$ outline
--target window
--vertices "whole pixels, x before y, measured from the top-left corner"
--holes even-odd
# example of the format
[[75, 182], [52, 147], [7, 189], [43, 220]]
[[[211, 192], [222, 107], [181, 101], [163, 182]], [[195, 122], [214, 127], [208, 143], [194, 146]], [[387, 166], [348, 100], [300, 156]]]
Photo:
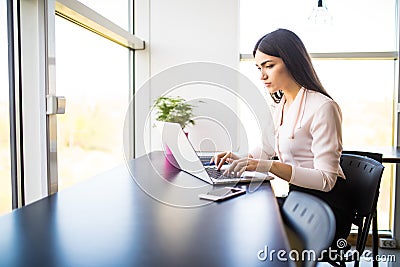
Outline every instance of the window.
[[[327, 90], [340, 106], [342, 110], [343, 118], [342, 128], [343, 130], [343, 142], [344, 148], [359, 147], [369, 147], [392, 146], [394, 137], [393, 124], [394, 126], [394, 83], [395, 79], [394, 60], [314, 60], [314, 64], [322, 83], [324, 84]], [[385, 164], [385, 168], [382, 179], [378, 207], [378, 224], [380, 230], [389, 230], [391, 218], [390, 210], [391, 204], [391, 188], [392, 178], [394, 174], [393, 169], [393, 164]]]
[[299, 35], [310, 53], [331, 52], [364, 52], [393, 51], [397, 50], [396, 45], [396, 0], [370, 0], [366, 1], [360, 0], [347, 1], [343, 0], [324, 0], [332, 17], [331, 23], [324, 25], [315, 25], [308, 19], [317, 4], [317, 0], [303, 1], [285, 0], [279, 1], [268, 0], [264, 1], [240, 1], [240, 53], [245, 54], [250, 54], [256, 41], [265, 34], [279, 28], [287, 28]]
[[[119, 1], [118, 8], [105, 11], [107, 1], [93, 1], [108, 15], [124, 25], [120, 26], [76, 0], [50, 1], [33, 0], [29, 1], [9, 1], [14, 7], [14, 20], [19, 28], [12, 33], [15, 40], [12, 44], [16, 54], [14, 60], [16, 77], [10, 82], [17, 87], [20, 119], [16, 135], [20, 141], [17, 153], [15, 188], [13, 186], [13, 205], [20, 207], [58, 191], [58, 177], [60, 174], [60, 188], [64, 188], [80, 180], [100, 173], [123, 162], [123, 130], [125, 117], [133, 90], [133, 50], [144, 49], [144, 42], [122, 27], [132, 29], [132, 0]], [[63, 108], [56, 108], [60, 94], [66, 96], [66, 113], [61, 115]], [[133, 132], [133, 114], [128, 117], [127, 128]], [[133, 154], [133, 143], [125, 144]]]
[[11, 211], [12, 206], [11, 183], [10, 174], [11, 176], [10, 141], [10, 129], [9, 106], [9, 97], [8, 74], [8, 68], [7, 27], [6, 1], [1, 1], [0, 6], [0, 51], [2, 60], [0, 62], [0, 139], [0, 215]]
[[[250, 77], [255, 83], [260, 85], [260, 90], [265, 90], [259, 80], [259, 75], [256, 71], [251, 69], [254, 64], [251, 60], [253, 47], [257, 40], [265, 34], [278, 28], [287, 28], [295, 32], [302, 39], [313, 58], [313, 62], [317, 72], [324, 86], [341, 107], [343, 115], [343, 138], [344, 148], [382, 146], [394, 146], [395, 115], [396, 67], [397, 54], [396, 39], [397, 34], [396, 19], [396, 0], [371, 0], [367, 2], [361, 0], [349, 1], [343, 0], [325, 1], [332, 19], [326, 24], [315, 24], [308, 19], [313, 9], [317, 5], [317, 1], [286, 1], [241, 1], [241, 19], [240, 23], [241, 31], [241, 57], [248, 60], [241, 60], [241, 71]], [[392, 199], [392, 185], [394, 173], [393, 164], [386, 164], [381, 187], [381, 192], [378, 205], [378, 223], [380, 230], [390, 230], [392, 215], [391, 207]]]
[[57, 94], [65, 97], [67, 101], [66, 113], [58, 116], [58, 136], [57, 140], [58, 146], [59, 189], [65, 188], [75, 183], [98, 174], [113, 167], [123, 163], [123, 130], [125, 115], [128, 107], [130, 95], [130, 72], [129, 63], [130, 53], [128, 49], [106, 39], [60, 17], [56, 17], [56, 25], [55, 29], [56, 35], [56, 72]]

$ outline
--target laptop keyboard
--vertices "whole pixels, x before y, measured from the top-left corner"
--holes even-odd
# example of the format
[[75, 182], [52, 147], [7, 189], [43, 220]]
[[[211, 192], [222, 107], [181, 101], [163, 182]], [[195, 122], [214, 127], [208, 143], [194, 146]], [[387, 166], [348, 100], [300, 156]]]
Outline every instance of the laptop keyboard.
[[224, 176], [223, 173], [225, 171], [219, 170], [218, 170], [215, 168], [206, 168], [206, 170], [209, 176], [215, 179], [227, 179], [240, 178], [238, 177], [228, 176]]
[[[206, 166], [214, 165], [214, 163], [210, 163], [211, 159], [214, 156], [206, 156], [202, 155], [204, 156], [198, 156], [203, 165]], [[229, 162], [225, 162], [224, 165], [227, 165], [228, 163]]]
[[209, 163], [211, 160], [212, 156], [199, 156], [199, 158], [203, 165], [206, 163]]

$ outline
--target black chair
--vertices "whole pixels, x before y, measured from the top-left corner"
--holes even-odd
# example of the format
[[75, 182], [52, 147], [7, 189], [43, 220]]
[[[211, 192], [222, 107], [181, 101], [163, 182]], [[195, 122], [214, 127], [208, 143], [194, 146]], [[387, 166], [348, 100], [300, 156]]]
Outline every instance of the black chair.
[[[287, 225], [291, 228], [301, 241], [302, 247], [308, 251], [312, 251], [312, 254], [305, 254], [308, 258], [298, 259], [303, 261], [303, 266], [310, 267], [315, 266], [318, 258], [320, 257], [322, 251], [328, 248], [331, 244], [335, 234], [336, 224], [334, 215], [330, 207], [320, 199], [312, 195], [296, 191], [289, 192], [289, 194], [282, 207], [282, 215]], [[300, 251], [299, 255], [303, 255]]]
[[[377, 209], [375, 207], [375, 211], [373, 215], [372, 222], [372, 254], [374, 259], [376, 259], [376, 255], [378, 255], [379, 240], [378, 233], [377, 213]], [[350, 154], [359, 155], [371, 158], [381, 163], [383, 162], [383, 156], [381, 153], [362, 151], [347, 150], [342, 153], [343, 154]], [[377, 261], [373, 261], [373, 267], [378, 267], [378, 263]], [[378, 190], [378, 195], [379, 193], [379, 188]]]
[[350, 154], [363, 156], [371, 158], [381, 163], [383, 162], [383, 155], [380, 153], [370, 152], [364, 151], [346, 150], [341, 153], [343, 154]]
[[[357, 152], [362, 155], [349, 154], [343, 153], [341, 157], [340, 163], [346, 178], [347, 188], [349, 203], [349, 208], [353, 211], [354, 215], [353, 225], [358, 226], [358, 234], [357, 238], [356, 251], [342, 258], [338, 261], [328, 261], [334, 266], [345, 266], [345, 262], [354, 260], [354, 266], [359, 266], [359, 256], [361, 256], [364, 251], [371, 223], [374, 219], [373, 228], [373, 257], [377, 256], [378, 242], [376, 215], [376, 209], [378, 200], [380, 184], [384, 167], [380, 162], [372, 158], [373, 157], [381, 161], [383, 161], [381, 155], [376, 153]], [[377, 262], [374, 261], [374, 266], [377, 266]]]

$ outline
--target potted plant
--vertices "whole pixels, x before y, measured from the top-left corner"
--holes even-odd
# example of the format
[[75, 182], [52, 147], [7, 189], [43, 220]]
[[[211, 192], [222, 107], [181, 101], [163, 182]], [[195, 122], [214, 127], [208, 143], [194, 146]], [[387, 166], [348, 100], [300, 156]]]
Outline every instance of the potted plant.
[[179, 96], [175, 97], [171, 97], [161, 96], [155, 101], [154, 106], [157, 112], [156, 120], [161, 121], [179, 123], [182, 129], [185, 129], [186, 126], [195, 124], [195, 121], [191, 118], [193, 118], [193, 105], [190, 104], [184, 99]]
[[[155, 110], [156, 108], [157, 115], [156, 119], [159, 121], [179, 123], [183, 131], [187, 125], [194, 125], [195, 123], [193, 119], [193, 106], [185, 101], [186, 100], [178, 96], [176, 97], [170, 97], [162, 96], [156, 99], [154, 106]], [[167, 155], [172, 155], [171, 151], [168, 146], [165, 146], [166, 151]], [[186, 137], [188, 137], [188, 132], [185, 132]]]

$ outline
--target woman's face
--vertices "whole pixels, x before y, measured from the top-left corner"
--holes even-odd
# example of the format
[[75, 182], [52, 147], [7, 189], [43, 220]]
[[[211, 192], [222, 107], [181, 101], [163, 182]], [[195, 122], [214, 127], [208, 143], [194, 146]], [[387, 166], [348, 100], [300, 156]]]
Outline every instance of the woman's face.
[[274, 93], [280, 90], [286, 91], [294, 83], [294, 80], [291, 75], [288, 71], [284, 63], [281, 58], [268, 55], [257, 50], [255, 54], [255, 60], [257, 68], [260, 70], [260, 78], [270, 93]]

